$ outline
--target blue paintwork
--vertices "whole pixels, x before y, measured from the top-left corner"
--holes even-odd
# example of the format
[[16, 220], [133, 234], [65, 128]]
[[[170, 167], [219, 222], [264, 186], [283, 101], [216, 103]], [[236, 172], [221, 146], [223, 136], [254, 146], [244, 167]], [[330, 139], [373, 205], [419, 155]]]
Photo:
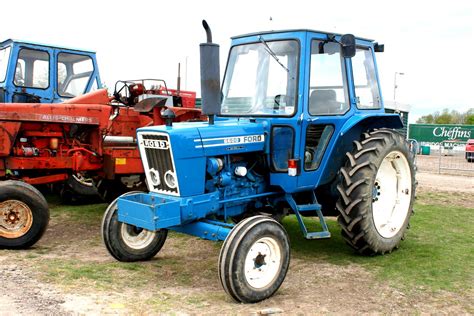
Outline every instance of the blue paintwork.
[[[127, 200], [133, 200], [133, 196], [119, 198], [119, 219], [127, 223], [147, 228], [170, 228], [208, 239], [211, 229], [209, 225], [214, 226], [214, 234], [219, 235], [223, 225], [215, 223], [201, 223], [211, 215], [225, 221], [230, 217], [239, 215], [256, 208], [267, 206], [272, 207], [281, 202], [287, 202], [295, 212], [314, 211], [322, 218], [320, 206], [316, 200], [309, 206], [298, 206], [291, 197], [297, 192], [313, 192], [318, 186], [332, 182], [345, 159], [345, 153], [352, 149], [352, 142], [368, 129], [382, 127], [400, 128], [402, 124], [399, 115], [384, 114], [382, 97], [380, 109], [364, 110], [357, 108], [352, 72], [351, 59], [345, 58], [345, 63], [350, 109], [342, 115], [312, 116], [308, 110], [310, 89], [309, 85], [311, 41], [315, 39], [327, 40], [327, 34], [313, 31], [287, 31], [257, 34], [234, 38], [231, 45], [237, 45], [259, 42], [260, 35], [266, 41], [289, 39], [296, 39], [300, 45], [297, 109], [293, 116], [285, 117], [255, 117], [251, 118], [217, 117], [214, 125], [210, 125], [206, 122], [196, 123], [179, 123], [172, 126], [162, 126], [142, 128], [137, 133], [156, 131], [168, 133], [173, 151], [181, 197], [159, 196], [164, 200], [163, 207], [149, 202], [148, 198], [142, 198], [143, 206], [137, 207]], [[322, 156], [319, 166], [316, 170], [305, 170], [302, 163], [298, 176], [290, 176], [286, 172], [280, 172], [270, 169], [261, 174], [252, 169], [251, 163], [259, 158], [271, 166], [271, 147], [280, 151], [273, 157], [285, 157], [285, 149], [291, 148], [291, 158], [304, 162], [306, 129], [312, 124], [331, 124], [334, 130]], [[150, 209], [155, 212], [170, 212], [164, 218], [181, 216], [181, 224], [167, 225], [160, 223], [160, 219], [151, 220]], [[288, 126], [293, 132], [282, 132], [274, 139], [270, 136], [274, 126]], [[193, 208], [194, 202], [202, 198], [206, 199], [198, 210], [193, 210], [191, 216], [182, 209]], [[373, 48], [375, 42], [358, 38], [356, 42], [358, 46]], [[327, 227], [321, 222], [324, 228], [322, 233], [313, 234], [306, 232], [310, 238], [328, 237]], [[244, 137], [264, 135], [262, 141], [247, 142]], [[247, 169], [248, 173], [243, 176], [236, 175], [235, 171], [237, 167]], [[216, 157], [224, 162], [223, 169], [219, 171]], [[148, 196], [158, 196], [151, 192]], [[237, 156], [245, 158], [233, 159]], [[222, 138], [235, 139], [230, 141]]]
[[198, 221], [180, 226], [173, 226], [168, 229], [209, 240], [215, 241], [219, 240], [224, 241], [230, 232], [232, 226], [229, 226], [222, 222], [213, 221], [205, 220]]
[[[58, 54], [63, 53], [79, 54], [90, 57], [93, 63], [94, 69], [84, 92], [90, 92], [96, 83], [97, 88], [103, 88], [102, 83], [100, 78], [98, 65], [95, 52], [91, 51], [68, 48], [15, 40], [10, 39], [0, 43], [0, 49], [10, 47], [10, 57], [7, 69], [6, 79], [0, 83], [0, 98], [3, 102], [8, 103], [14, 102], [13, 97], [14, 93], [25, 93], [39, 97], [41, 103], [57, 103], [62, 102], [69, 98], [58, 94], [58, 71], [57, 66]], [[16, 86], [14, 83], [15, 72], [19, 51], [23, 48], [33, 49], [49, 53], [49, 85], [46, 89], [38, 88], [24, 87]]]
[[209, 215], [217, 212], [219, 208], [218, 204], [219, 196], [218, 192], [215, 192], [207, 194], [197, 195], [193, 197], [186, 198], [153, 193], [148, 194], [142, 193], [130, 194], [118, 200], [118, 211], [119, 220], [132, 224], [135, 226], [153, 230], [186, 224], [204, 218]]

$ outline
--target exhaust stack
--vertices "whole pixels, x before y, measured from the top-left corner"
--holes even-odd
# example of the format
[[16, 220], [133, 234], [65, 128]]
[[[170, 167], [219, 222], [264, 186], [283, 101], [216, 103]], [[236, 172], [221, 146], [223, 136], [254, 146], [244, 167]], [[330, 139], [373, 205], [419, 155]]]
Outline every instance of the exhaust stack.
[[209, 26], [205, 20], [203, 19], [202, 24], [206, 32], [207, 42], [200, 44], [200, 58], [201, 80], [201, 87], [202, 109], [203, 113], [209, 116], [209, 124], [214, 124], [214, 116], [220, 113], [221, 98], [220, 83], [219, 45], [212, 43], [212, 34]]

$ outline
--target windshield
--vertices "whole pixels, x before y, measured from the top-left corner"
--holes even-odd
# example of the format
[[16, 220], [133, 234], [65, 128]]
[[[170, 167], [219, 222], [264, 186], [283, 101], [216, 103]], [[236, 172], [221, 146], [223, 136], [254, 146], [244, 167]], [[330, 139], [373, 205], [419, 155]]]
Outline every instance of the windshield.
[[296, 97], [297, 73], [299, 46], [297, 40], [273, 41], [266, 42], [262, 40], [258, 43], [234, 46], [231, 50], [223, 87], [223, 98], [221, 110], [221, 114], [228, 115], [251, 116], [255, 115], [272, 116], [288, 116], [295, 113], [296, 105]]
[[10, 47], [5, 47], [7, 48], [0, 49], [0, 82], [2, 82], [5, 80], [7, 68], [10, 52]]

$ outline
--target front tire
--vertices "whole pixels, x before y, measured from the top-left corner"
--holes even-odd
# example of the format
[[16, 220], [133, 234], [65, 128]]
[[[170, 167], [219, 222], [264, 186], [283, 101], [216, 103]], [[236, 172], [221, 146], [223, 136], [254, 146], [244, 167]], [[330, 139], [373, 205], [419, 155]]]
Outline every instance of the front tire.
[[347, 153], [348, 160], [345, 166], [340, 169], [340, 182], [337, 187], [340, 197], [336, 205], [339, 214], [338, 221], [342, 229], [342, 236], [350, 246], [360, 253], [369, 255], [382, 254], [389, 252], [398, 247], [406, 232], [412, 212], [413, 202], [415, 194], [415, 172], [412, 154], [405, 139], [395, 131], [386, 129], [382, 129], [363, 134], [363, 140], [354, 142], [355, 147], [352, 153]]
[[37, 189], [30, 185], [22, 182], [9, 180], [0, 182], [0, 248], [15, 249], [23, 249], [28, 248], [35, 244], [43, 235], [49, 222], [49, 207], [44, 197]]
[[[162, 229], [155, 231], [151, 231], [137, 227], [124, 223], [118, 221], [117, 204], [119, 198], [116, 198], [108, 207], [105, 212], [102, 223], [102, 235], [104, 243], [108, 251], [113, 257], [119, 261], [125, 262], [144, 261], [149, 260], [155, 256], [162, 248], [167, 238], [167, 229]], [[123, 196], [141, 192], [128, 192], [122, 195]]]
[[227, 237], [221, 249], [218, 263], [219, 278], [224, 289], [235, 301], [246, 303], [255, 303], [271, 297], [278, 289], [284, 280], [287, 272], [290, 260], [290, 247], [288, 235], [283, 227], [275, 220], [265, 216], [253, 216], [238, 223], [231, 231]]

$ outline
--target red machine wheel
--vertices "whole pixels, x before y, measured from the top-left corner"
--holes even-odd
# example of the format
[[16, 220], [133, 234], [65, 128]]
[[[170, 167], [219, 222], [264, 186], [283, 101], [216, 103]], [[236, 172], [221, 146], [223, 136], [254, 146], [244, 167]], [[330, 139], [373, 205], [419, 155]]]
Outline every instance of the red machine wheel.
[[0, 182], [0, 248], [18, 249], [27, 248], [35, 244], [43, 235], [47, 227], [49, 220], [49, 210], [47, 202], [39, 191], [30, 185], [22, 182], [9, 180]]

